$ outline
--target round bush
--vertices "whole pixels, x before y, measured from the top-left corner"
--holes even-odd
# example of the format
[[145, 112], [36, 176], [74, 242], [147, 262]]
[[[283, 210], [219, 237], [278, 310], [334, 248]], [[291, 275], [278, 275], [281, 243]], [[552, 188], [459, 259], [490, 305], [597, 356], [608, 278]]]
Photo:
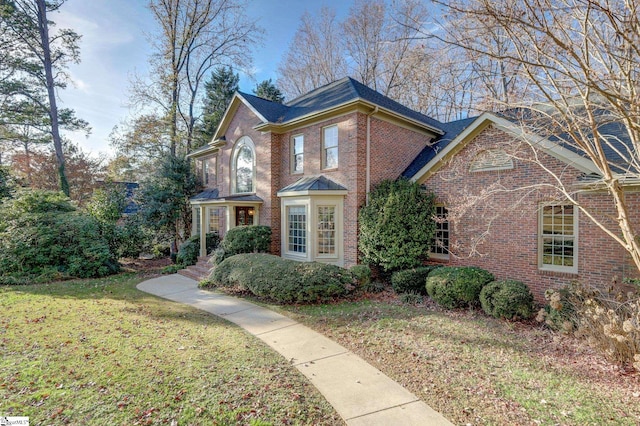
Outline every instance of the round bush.
[[506, 280], [502, 281], [495, 281], [488, 284], [483, 288], [480, 294], [480, 299], [481, 305], [485, 313], [497, 318], [514, 319], [518, 318], [523, 319], [530, 319], [534, 312], [534, 298], [529, 288], [523, 282], [512, 280]]
[[221, 287], [230, 287], [241, 290], [247, 290], [259, 297], [282, 303], [311, 303], [324, 301], [345, 295], [352, 287], [353, 279], [351, 273], [347, 270], [334, 265], [330, 265], [314, 262], [298, 262], [267, 254], [239, 254], [227, 258], [214, 268], [207, 282], [214, 286]]
[[397, 294], [410, 293], [425, 295], [427, 293], [425, 285], [426, 284], [426, 280], [431, 271], [437, 268], [439, 266], [425, 266], [394, 272], [391, 277], [391, 283], [394, 290]]
[[426, 282], [426, 289], [428, 294], [435, 302], [444, 307], [450, 309], [478, 304], [481, 290], [488, 283], [494, 280], [493, 275], [487, 271], [483, 269], [475, 267], [443, 267], [433, 270], [429, 275]]
[[237, 254], [248, 253], [268, 253], [271, 242], [271, 228], [267, 226], [257, 225], [250, 226], [240, 226], [230, 229], [225, 235], [219, 246], [223, 249], [215, 254], [215, 260], [216, 264], [229, 257]]

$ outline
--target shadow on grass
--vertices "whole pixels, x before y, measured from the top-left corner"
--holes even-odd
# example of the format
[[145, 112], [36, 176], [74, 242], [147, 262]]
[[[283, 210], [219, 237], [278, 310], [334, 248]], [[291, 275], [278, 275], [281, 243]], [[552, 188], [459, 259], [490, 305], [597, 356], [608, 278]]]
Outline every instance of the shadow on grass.
[[232, 327], [238, 327], [218, 316], [185, 304], [158, 297], [141, 291], [136, 288], [137, 284], [151, 278], [147, 276], [140, 276], [134, 273], [122, 273], [115, 275], [97, 279], [73, 280], [41, 284], [0, 287], [0, 294], [19, 296], [21, 294], [48, 297], [59, 299], [90, 300], [99, 301], [105, 299], [126, 303], [125, 307], [119, 309], [123, 312], [146, 315], [165, 320], [186, 321], [202, 325], [214, 323], [221, 326]]

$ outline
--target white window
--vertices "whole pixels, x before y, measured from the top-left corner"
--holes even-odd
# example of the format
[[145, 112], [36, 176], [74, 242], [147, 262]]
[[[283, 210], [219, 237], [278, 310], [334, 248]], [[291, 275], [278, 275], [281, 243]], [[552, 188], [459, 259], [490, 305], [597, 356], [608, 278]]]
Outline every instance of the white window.
[[292, 159], [291, 157], [292, 173], [303, 173], [304, 148], [304, 135], [299, 135], [293, 137], [291, 149]]
[[576, 209], [574, 205], [568, 204], [547, 204], [541, 206], [539, 220], [539, 260], [541, 269], [551, 270], [561, 272], [566, 272], [577, 273], [577, 230]]
[[212, 233], [216, 233], [219, 234], [220, 226], [220, 212], [219, 208], [210, 208], [209, 213], [208, 232]]
[[338, 125], [323, 128], [322, 151], [322, 168], [325, 169], [338, 168]]
[[307, 223], [306, 210], [306, 206], [289, 206], [287, 209], [287, 230], [288, 234], [287, 236], [288, 252], [304, 254], [307, 252], [307, 236], [306, 227]]
[[216, 164], [217, 159], [215, 156], [213, 157], [206, 158], [202, 160], [202, 181], [205, 187], [213, 187], [217, 185]]
[[335, 255], [336, 251], [336, 210], [335, 206], [317, 206], [317, 251], [318, 255]]
[[231, 183], [232, 193], [250, 193], [255, 192], [256, 164], [255, 146], [249, 137], [244, 136], [237, 141], [233, 152], [231, 166]]
[[435, 231], [430, 254], [432, 258], [449, 259], [449, 231], [448, 212], [446, 207], [440, 205], [435, 207]]
[[192, 209], [192, 235], [200, 235], [200, 227], [201, 223], [200, 216], [200, 208], [201, 207], [197, 206]]

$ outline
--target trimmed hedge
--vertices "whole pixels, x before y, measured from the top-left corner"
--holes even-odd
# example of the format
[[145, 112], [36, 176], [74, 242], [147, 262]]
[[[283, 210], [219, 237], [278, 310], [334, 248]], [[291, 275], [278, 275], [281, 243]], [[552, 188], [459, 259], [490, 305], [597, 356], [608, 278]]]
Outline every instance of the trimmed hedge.
[[435, 265], [433, 266], [426, 266], [403, 270], [394, 272], [391, 277], [391, 283], [394, 290], [397, 294], [410, 293], [426, 295], [426, 281], [429, 274], [435, 269], [440, 266]]
[[334, 265], [330, 265], [314, 262], [300, 262], [281, 258], [274, 255], [258, 253], [259, 254], [240, 254], [229, 257], [215, 267], [205, 285], [233, 288], [248, 291], [259, 297], [282, 303], [310, 303], [326, 301], [338, 297], [346, 295], [352, 288], [353, 278], [349, 271]]
[[254, 225], [248, 226], [240, 226], [230, 229], [225, 235], [217, 250], [214, 253], [212, 259], [213, 264], [218, 264], [227, 258], [237, 254], [250, 253], [268, 253], [271, 242], [272, 232], [270, 226]]
[[528, 286], [519, 281], [511, 280], [505, 280], [503, 281], [495, 281], [488, 284], [483, 288], [480, 294], [480, 299], [481, 305], [485, 313], [497, 318], [512, 319], [527, 319], [531, 318], [534, 312], [534, 298]]
[[478, 304], [480, 292], [485, 285], [494, 280], [493, 275], [487, 271], [483, 269], [475, 267], [441, 267], [432, 271], [426, 281], [426, 289], [428, 294], [435, 302], [444, 307], [450, 309]]

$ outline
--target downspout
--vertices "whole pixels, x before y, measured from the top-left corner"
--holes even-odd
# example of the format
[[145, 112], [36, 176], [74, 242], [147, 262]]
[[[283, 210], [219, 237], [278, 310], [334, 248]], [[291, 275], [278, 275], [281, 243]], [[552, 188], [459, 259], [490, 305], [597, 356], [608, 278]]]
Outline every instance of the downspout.
[[366, 147], [366, 203], [368, 206], [369, 200], [369, 196], [371, 188], [371, 167], [370, 163], [371, 151], [371, 116], [377, 113], [380, 108], [376, 105], [372, 112], [367, 115], [367, 124]]

